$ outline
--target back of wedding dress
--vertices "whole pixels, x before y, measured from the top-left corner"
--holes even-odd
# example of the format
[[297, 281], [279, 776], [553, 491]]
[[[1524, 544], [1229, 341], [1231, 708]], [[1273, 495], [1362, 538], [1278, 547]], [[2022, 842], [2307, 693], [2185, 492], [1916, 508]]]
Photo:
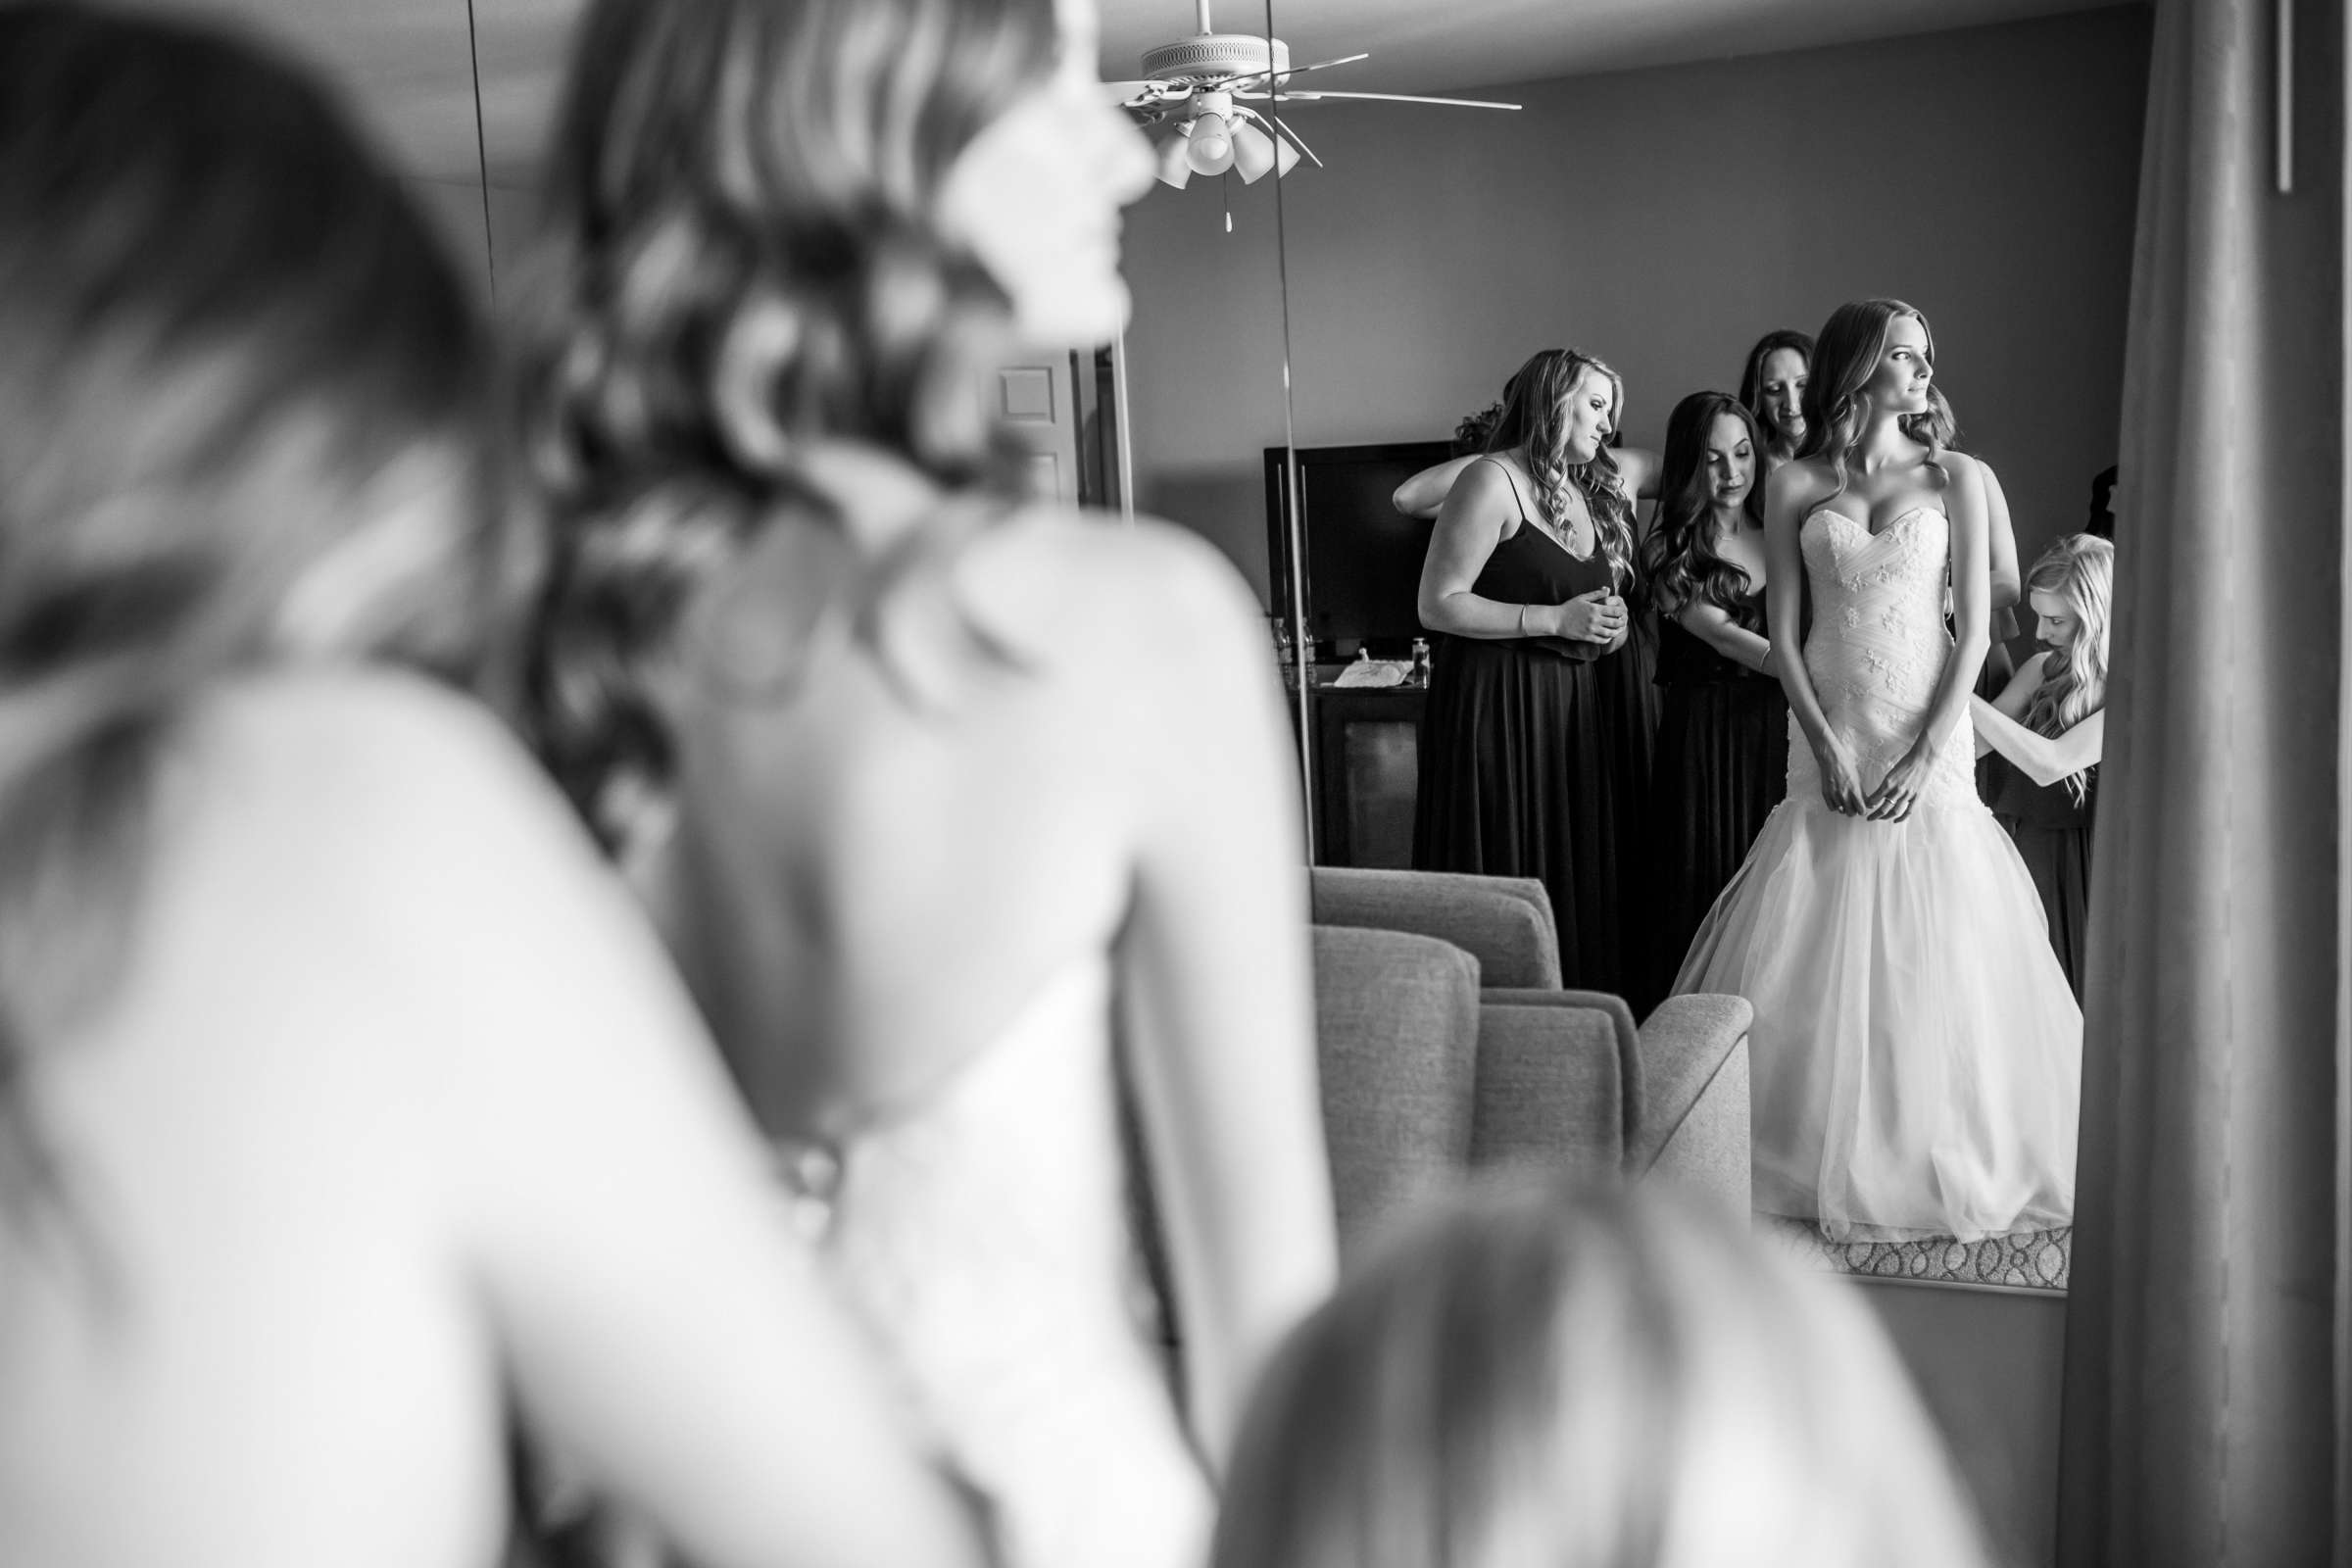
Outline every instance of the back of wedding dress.
[[814, 1238], [922, 1423], [941, 1439], [953, 1466], [990, 1501], [1006, 1562], [1025, 1568], [1188, 1564], [1204, 1548], [1210, 1502], [1203, 1471], [1179, 1425], [1170, 1371], [1152, 1340], [1150, 1297], [1130, 1223], [1110, 1040], [1108, 962], [1081, 960], [1048, 982], [1004, 1029], [922, 1100], [835, 1146], [785, 1141], [777, 1146], [798, 1225]]

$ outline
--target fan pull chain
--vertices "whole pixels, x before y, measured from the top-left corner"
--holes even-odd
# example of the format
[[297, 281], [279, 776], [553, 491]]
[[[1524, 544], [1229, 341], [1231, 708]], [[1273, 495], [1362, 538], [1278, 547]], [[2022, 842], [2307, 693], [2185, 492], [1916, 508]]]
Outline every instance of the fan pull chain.
[[1230, 203], [1230, 189], [1231, 183], [1230, 172], [1220, 179], [1221, 193], [1224, 203], [1224, 227], [1227, 234], [1233, 233], [1233, 221]]

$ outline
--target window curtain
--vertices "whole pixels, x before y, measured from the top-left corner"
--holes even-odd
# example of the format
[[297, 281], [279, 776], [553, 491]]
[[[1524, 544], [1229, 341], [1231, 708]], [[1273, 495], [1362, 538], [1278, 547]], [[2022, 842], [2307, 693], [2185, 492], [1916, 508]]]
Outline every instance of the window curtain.
[[2109, 722], [2094, 857], [2081, 1164], [2065, 1368], [2058, 1562], [2075, 1565], [2352, 1563], [2347, 1390], [2352, 1303], [2352, 1075], [2347, 1074], [2346, 615], [2345, 18], [2343, 0], [2157, 0], [2139, 193], [2123, 405]]

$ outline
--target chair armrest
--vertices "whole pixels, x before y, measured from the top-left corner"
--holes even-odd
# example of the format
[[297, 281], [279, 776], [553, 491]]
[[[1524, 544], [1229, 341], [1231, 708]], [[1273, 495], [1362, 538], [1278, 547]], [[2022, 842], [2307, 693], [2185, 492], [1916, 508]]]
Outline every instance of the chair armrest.
[[1487, 985], [1557, 989], [1561, 979], [1556, 927], [1547, 893], [1540, 881], [1456, 873], [1367, 868], [1315, 867], [1309, 871], [1312, 918], [1321, 925], [1381, 928], [1436, 937], [1462, 948], [1478, 959]]
[[1693, 994], [1667, 998], [1642, 1026], [1639, 1035], [1645, 1089], [1639, 1131], [1628, 1143], [1627, 1173], [1637, 1178], [1653, 1174], [1720, 1196], [1745, 1213], [1750, 1198], [1750, 1136], [1747, 1037], [1752, 1018], [1750, 1004], [1738, 996]]
[[1479, 1020], [1477, 961], [1464, 951], [1433, 938], [1387, 930], [1317, 926], [1312, 930], [1321, 1097], [1343, 1253], [1349, 1253], [1380, 1222], [1426, 1193], [1458, 1181], [1469, 1156]]
[[1486, 992], [1480, 1006], [1476, 1102], [1471, 1141], [1471, 1163], [1482, 1166], [1523, 1161], [1559, 1171], [1614, 1172], [1622, 1168], [1625, 1148], [1626, 1089], [1623, 1062], [1611, 1017], [1592, 1008], [1558, 1004], [1559, 992]]
[[1593, 991], [1490, 987], [1482, 992], [1482, 1003], [1521, 1005], [1545, 1005], [1590, 1013], [1592, 1029], [1604, 1028], [1618, 1058], [1623, 1147], [1630, 1148], [1638, 1136], [1645, 1095], [1645, 1065], [1630, 1005], [1618, 995]]

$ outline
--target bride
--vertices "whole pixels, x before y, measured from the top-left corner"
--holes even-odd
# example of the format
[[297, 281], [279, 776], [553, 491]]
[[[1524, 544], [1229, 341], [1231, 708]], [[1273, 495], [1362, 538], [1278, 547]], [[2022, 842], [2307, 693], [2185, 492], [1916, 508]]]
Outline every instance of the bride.
[[[533, 648], [533, 707], [543, 752], [644, 894], [776, 1152], [790, 1204], [928, 1426], [989, 1507], [1015, 1568], [1186, 1565], [1203, 1549], [1214, 1476], [1260, 1356], [1330, 1283], [1335, 1256], [1313, 1056], [1307, 911], [1285, 724], [1251, 596], [1214, 548], [1163, 524], [1125, 528], [1018, 497], [1023, 470], [984, 400], [1018, 338], [1062, 356], [1111, 338], [1125, 318], [1117, 210], [1151, 186], [1150, 147], [1102, 92], [1093, 0], [599, 0], [587, 10], [546, 194], [555, 249], [525, 375], [534, 473], [554, 525], [555, 562]], [[1180, 1402], [1139, 1296], [1128, 1194], [1140, 1173], [1164, 1224], [1182, 1354]], [[1104, 658], [1144, 635], [1182, 658]]]
[[[1752, 1004], [1754, 1203], [1765, 1212], [1815, 1219], [1832, 1239], [1982, 1238], [2071, 1222], [2082, 1016], [2045, 939], [2040, 904], [2016, 849], [1976, 794], [1967, 700], [1987, 645], [1989, 583], [1985, 488], [1977, 463], [1909, 434], [1927, 423], [1935, 345], [1925, 318], [1896, 300], [1842, 305], [1823, 327], [1805, 399], [1806, 439], [1795, 460], [1771, 475], [1766, 522], [1772, 658], [1792, 710], [1788, 794], [1700, 929], [1676, 982], [1676, 991], [1739, 993]], [[1809, 595], [1811, 621], [1801, 651], [1783, 630], [1798, 626]], [[1951, 584], [1957, 639], [1945, 631], [1942, 598]]]

